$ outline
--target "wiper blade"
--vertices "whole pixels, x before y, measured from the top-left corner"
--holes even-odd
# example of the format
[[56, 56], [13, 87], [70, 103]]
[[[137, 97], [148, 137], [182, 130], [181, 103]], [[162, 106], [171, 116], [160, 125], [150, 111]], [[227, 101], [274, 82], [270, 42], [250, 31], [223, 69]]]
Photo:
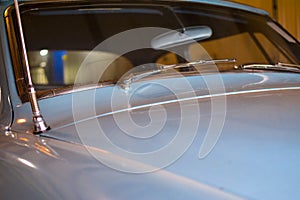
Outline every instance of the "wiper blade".
[[236, 61], [236, 59], [214, 59], [210, 60], [201, 60], [192, 62], [184, 63], [169, 65], [161, 65], [160, 68], [165, 69], [176, 69], [190, 67], [201, 65], [217, 64], [220, 63], [235, 63]]
[[188, 68], [197, 66], [202, 65], [218, 64], [227, 63], [235, 63], [236, 61], [236, 59], [213, 59], [211, 60], [200, 60], [192, 62], [182, 63], [178, 64], [166, 65], [161, 65], [157, 64], [156, 68], [151, 70], [147, 70], [140, 72], [135, 73], [131, 73], [127, 76], [124, 77], [118, 82], [119, 86], [125, 90], [129, 90], [130, 88], [130, 84], [141, 79], [146, 77], [164, 72], [170, 69], [175, 69]]
[[238, 67], [235, 68], [238, 69], [246, 69], [263, 70], [271, 70], [278, 71], [289, 72], [300, 73], [300, 65], [292, 64], [282, 63], [278, 63], [273, 65], [271, 64], [252, 64], [242, 65]]

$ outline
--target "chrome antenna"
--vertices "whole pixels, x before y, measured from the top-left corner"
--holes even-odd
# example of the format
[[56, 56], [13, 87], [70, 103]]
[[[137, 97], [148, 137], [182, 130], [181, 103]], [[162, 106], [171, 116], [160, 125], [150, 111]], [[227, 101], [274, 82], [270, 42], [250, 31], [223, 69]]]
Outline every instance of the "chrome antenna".
[[31, 105], [33, 116], [33, 120], [34, 126], [33, 133], [35, 134], [39, 134], [44, 132], [50, 129], [50, 128], [46, 123], [42, 115], [41, 114], [36, 95], [36, 92], [32, 82], [32, 78], [31, 77], [29, 64], [25, 41], [23, 31], [22, 25], [19, 8], [18, 1], [14, 0], [16, 14], [21, 41], [23, 60], [24, 58], [26, 71], [27, 76], [26, 76], [28, 84], [28, 97]]

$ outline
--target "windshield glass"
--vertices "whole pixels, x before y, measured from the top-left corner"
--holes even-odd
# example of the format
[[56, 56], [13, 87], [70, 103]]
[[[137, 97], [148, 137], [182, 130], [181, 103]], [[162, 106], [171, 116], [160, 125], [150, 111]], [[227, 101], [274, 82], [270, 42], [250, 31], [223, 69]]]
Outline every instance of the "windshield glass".
[[[253, 13], [215, 6], [203, 5], [198, 7], [193, 4], [181, 3], [177, 2], [176, 6], [168, 5], [152, 5], [148, 4], [138, 5], [131, 4], [125, 5], [83, 5], [71, 6], [66, 3], [59, 6], [51, 4], [42, 4], [33, 9], [22, 5], [22, 17], [31, 70], [33, 81], [38, 90], [50, 89], [64, 87], [73, 85], [78, 71], [87, 55], [96, 58], [97, 62], [95, 66], [99, 69], [103, 66], [110, 65], [105, 71], [99, 82], [112, 84], [117, 82], [123, 74], [134, 67], [149, 63], [172, 64], [181, 63], [198, 60], [207, 59], [207, 54], [212, 59], [236, 59], [236, 65], [255, 63], [275, 64], [280, 62], [285, 63], [299, 64], [299, 44], [275, 23], [268, 18]], [[197, 43], [190, 44], [181, 38], [172, 41], [173, 34], [166, 34], [162, 31], [161, 41], [174, 46], [182, 51], [186, 57], [179, 56], [170, 49], [145, 48], [134, 50], [121, 55], [118, 51], [98, 49], [96, 47], [107, 39], [125, 31], [145, 27], [159, 27], [168, 30], [177, 30], [183, 33], [187, 30], [192, 32]], [[199, 43], [205, 51], [205, 55], [196, 47]], [[154, 40], [150, 40], [148, 44], [149, 48]], [[120, 49], [123, 45], [123, 41], [119, 41]], [[87, 80], [84, 84], [89, 84]]]

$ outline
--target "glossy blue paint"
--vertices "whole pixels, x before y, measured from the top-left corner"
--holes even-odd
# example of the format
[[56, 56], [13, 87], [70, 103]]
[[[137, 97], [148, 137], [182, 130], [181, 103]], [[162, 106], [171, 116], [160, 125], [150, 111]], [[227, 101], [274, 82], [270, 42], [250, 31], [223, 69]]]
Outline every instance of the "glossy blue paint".
[[[9, 70], [4, 67], [7, 63], [8, 58], [7, 60], [5, 49], [6, 50], [5, 46], [5, 42], [2, 40], [6, 37], [3, 37], [4, 34], [2, 32], [4, 31], [0, 31], [1, 32], [0, 45], [3, 48], [0, 48], [0, 78], [0, 126], [0, 130], [4, 130], [11, 125], [13, 118], [13, 114], [11, 104], [10, 92], [8, 87], [9, 83], [7, 75], [8, 72], [5, 70]], [[0, 26], [2, 23], [0, 19], [0, 21]]]
[[[40, 106], [47, 123], [51, 125], [51, 130], [38, 136], [32, 134], [32, 114], [29, 102], [21, 103], [17, 94], [14, 77], [8, 46], [6, 32], [1, 31], [0, 65], [0, 86], [1, 90], [0, 113], [0, 179], [0, 199], [153, 199], [284, 199], [288, 198], [299, 199], [300, 195], [298, 188], [300, 157], [299, 133], [300, 103], [300, 83], [299, 74], [264, 71], [232, 71], [219, 74], [207, 74], [188, 76], [169, 76], [165, 78], [158, 75], [154, 75], [131, 84], [132, 91], [127, 92], [116, 85], [58, 95], [39, 100]], [[94, 143], [88, 144], [83, 142], [82, 136], [86, 136], [97, 139], [98, 127], [92, 127], [93, 122], [97, 121], [104, 127], [112, 141], [128, 150], [139, 152], [150, 151], [167, 143], [180, 124], [182, 112], [193, 104], [197, 104], [198, 108], [185, 118], [190, 119], [200, 113], [200, 121], [195, 138], [180, 158], [161, 169], [151, 173], [139, 174], [126, 173], [111, 168], [94, 158], [98, 156], [115, 165], [124, 165], [139, 171], [141, 167], [152, 168], [144, 163], [139, 163], [121, 157]], [[119, 129], [114, 117], [129, 112], [135, 121], [142, 126], [149, 123], [149, 108], [166, 109], [170, 116], [166, 121], [167, 127], [161, 130], [161, 135], [152, 137], [150, 141], [142, 140], [138, 143], [134, 138], [125, 134]], [[212, 113], [212, 98], [226, 97], [226, 117], [221, 135], [212, 151], [204, 159], [199, 159], [199, 151], [212, 118], [219, 118], [220, 112]], [[265, 12], [231, 3], [202, 0], [203, 3], [247, 10], [265, 15]], [[224, 93], [217, 90], [212, 93], [205, 80], [210, 78], [212, 80], [219, 75], [224, 85]], [[117, 90], [116, 100], [129, 93], [131, 97], [130, 105], [119, 104], [119, 107], [111, 108], [112, 95]], [[73, 97], [83, 93], [82, 104], [75, 107]], [[193, 90], [189, 91], [179, 86], [182, 80], [187, 81]], [[90, 115], [87, 109], [89, 102], [95, 105], [95, 115]], [[77, 127], [80, 123], [86, 125], [85, 131], [80, 137]], [[12, 122], [12, 131], [3, 131], [4, 127]], [[74, 119], [74, 109], [80, 113], [80, 118]], [[5, 30], [4, 19], [0, 18], [1, 29]], [[178, 109], [179, 102], [183, 110]], [[172, 92], [167, 87], [174, 88]], [[12, 98], [12, 108], [9, 102]], [[155, 120], [154, 125], [160, 123]], [[5, 8], [1, 7], [3, 13]]]
[[[15, 166], [20, 169], [24, 165], [27, 170], [21, 170], [29, 175], [35, 187], [46, 193], [37, 194], [53, 198], [59, 197], [74, 198], [88, 197], [89, 198], [130, 199], [148, 192], [144, 199], [163, 198], [181, 199], [181, 197], [195, 199], [201, 198], [216, 199], [222, 198], [229, 199], [250, 198], [261, 199], [280, 199], [291, 193], [296, 198], [300, 197], [296, 186], [300, 176], [297, 166], [300, 162], [299, 156], [300, 148], [297, 142], [300, 138], [298, 121], [300, 112], [298, 104], [300, 100], [299, 78], [297, 74], [267, 73], [262, 78], [260, 73], [224, 74], [224, 81], [226, 85], [231, 85], [227, 89], [227, 107], [226, 122], [220, 139], [211, 153], [204, 159], [198, 159], [198, 152], [211, 117], [208, 106], [211, 99], [204, 94], [199, 95], [201, 122], [197, 135], [192, 145], [179, 160], [167, 167], [157, 172], [139, 175], [128, 174], [116, 171], [107, 167], [95, 159], [88, 150], [102, 154], [105, 150], [81, 145], [82, 142], [76, 133], [76, 127], [71, 123], [66, 125], [60, 120], [69, 118], [71, 122], [72, 114], [50, 106], [51, 101], [56, 101], [57, 105], [68, 105], [72, 95], [63, 95], [54, 99], [50, 98], [41, 101], [42, 108], [47, 111], [47, 119], [54, 125], [53, 129], [42, 137], [35, 137], [31, 135], [17, 134], [13, 139], [9, 136], [0, 136], [7, 149], [15, 149], [17, 144], [17, 152], [23, 152], [21, 157], [18, 153], [16, 158], [20, 158], [24, 160], [17, 160]], [[109, 128], [113, 139], [119, 134], [109, 114], [100, 114], [97, 118]], [[105, 113], [106, 103], [105, 98], [98, 101], [96, 96], [97, 112]], [[109, 154], [107, 158], [114, 162], [123, 162], [115, 155]], [[177, 113], [176, 104], [168, 102], [165, 106]], [[132, 107], [132, 114], [139, 114], [145, 110], [139, 108]], [[145, 98], [139, 98], [133, 103], [137, 105], [144, 105]], [[34, 157], [36, 151], [42, 151], [40, 145], [50, 151], [41, 152], [39, 157]], [[129, 138], [122, 137], [122, 142], [135, 146]], [[198, 77], [191, 77], [194, 86], [202, 80]], [[99, 96], [102, 89], [108, 94], [111, 87], [99, 89]], [[156, 98], [150, 99], [150, 105], [156, 102]], [[89, 128], [89, 135], [93, 134], [93, 130]], [[134, 147], [144, 149], [145, 145]], [[23, 137], [28, 139], [25, 146]], [[50, 179], [53, 185], [46, 184]], [[233, 76], [243, 76], [239, 78], [234, 79]], [[59, 184], [66, 181], [70, 184]], [[143, 91], [143, 95], [147, 95], [147, 91]], [[67, 193], [61, 191], [77, 191]], [[141, 92], [136, 95], [142, 97]], [[181, 118], [174, 118], [176, 122]], [[69, 105], [66, 110], [72, 109]], [[166, 84], [167, 80], [161, 80]], [[41, 175], [46, 177], [40, 179]], [[56, 169], [66, 169], [61, 171]]]

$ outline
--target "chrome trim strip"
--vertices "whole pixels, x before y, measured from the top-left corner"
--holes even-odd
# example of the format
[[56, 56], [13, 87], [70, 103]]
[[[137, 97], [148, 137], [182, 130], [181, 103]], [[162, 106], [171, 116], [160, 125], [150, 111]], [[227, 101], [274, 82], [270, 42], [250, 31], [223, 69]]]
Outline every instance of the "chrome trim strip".
[[90, 117], [74, 122], [58, 127], [51, 129], [55, 131], [62, 128], [70, 126], [74, 124], [85, 122], [93, 119], [107, 116], [127, 111], [130, 111], [153, 106], [162, 105], [180, 102], [187, 101], [202, 99], [213, 98], [224, 96], [230, 96], [243, 94], [247, 94], [265, 92], [270, 92], [288, 90], [300, 90], [300, 86], [298, 87], [299, 86], [295, 87], [277, 88], [259, 89], [251, 90], [247, 90], [232, 92], [228, 92], [224, 93], [203, 95], [194, 97], [190, 97], [179, 99], [170, 100], [166, 101], [148, 104], [132, 107], [111, 112], [105, 113]]
[[[110, 115], [113, 114], [120, 113], [125, 111], [138, 110], [136, 109], [146, 108], [152, 106], [162, 105], [180, 102], [195, 100], [199, 99], [214, 98], [222, 96], [228, 96], [251, 93], [268, 92], [286, 90], [300, 90], [300, 87], [290, 87], [288, 88], [275, 88], [265, 89], [249, 90], [233, 92], [229, 92], [217, 94], [212, 94], [198, 96], [194, 97], [190, 97], [179, 99], [170, 100], [166, 101], [148, 104], [133, 107], [124, 109], [120, 109], [120, 110], [102, 114], [96, 116], [92, 118], [92, 117], [83, 120], [83, 121], [95, 118], [97, 118]], [[81, 119], [80, 121], [77, 122], [81, 122]]]

